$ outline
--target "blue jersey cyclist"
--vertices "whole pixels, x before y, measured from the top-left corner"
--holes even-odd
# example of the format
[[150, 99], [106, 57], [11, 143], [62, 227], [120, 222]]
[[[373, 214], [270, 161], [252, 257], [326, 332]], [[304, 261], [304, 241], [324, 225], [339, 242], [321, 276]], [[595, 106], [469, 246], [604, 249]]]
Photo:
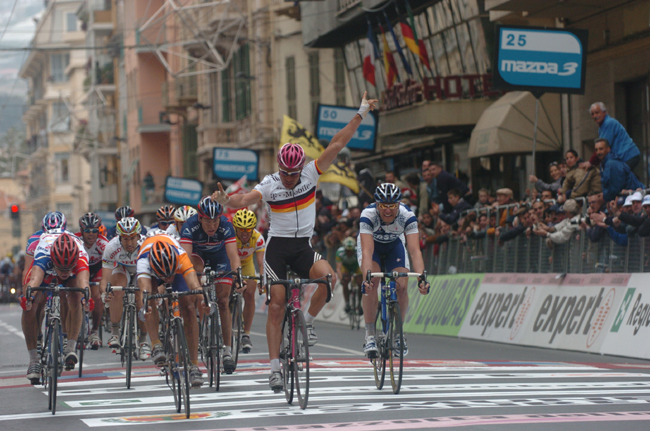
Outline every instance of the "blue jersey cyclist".
[[[322, 278], [334, 272], [330, 264], [311, 248], [310, 239], [313, 233], [316, 216], [315, 193], [320, 175], [328, 170], [340, 151], [347, 145], [370, 110], [375, 109], [377, 100], [366, 100], [367, 93], [364, 94], [360, 109], [347, 125], [336, 134], [317, 160], [307, 163], [303, 149], [297, 144], [287, 143], [282, 146], [277, 155], [279, 171], [266, 177], [251, 192], [229, 196], [224, 191], [222, 185], [218, 184], [219, 189], [213, 194], [213, 198], [222, 204], [232, 208], [243, 208], [264, 200], [269, 210], [270, 226], [264, 259], [264, 271], [271, 280], [270, 297], [266, 330], [271, 370], [269, 385], [275, 391], [281, 391], [284, 386], [279, 359], [280, 346], [282, 337], [281, 330], [286, 300], [286, 290], [282, 284], [272, 284], [273, 280], [286, 279], [287, 265], [302, 278]], [[311, 297], [309, 309], [304, 313], [310, 346], [318, 342], [313, 326], [313, 321], [327, 301], [327, 287], [320, 285]]]
[[[361, 214], [357, 251], [359, 264], [363, 275], [369, 270], [380, 273], [382, 260], [386, 272], [396, 271], [401, 273], [409, 272], [410, 267], [406, 250], [411, 256], [414, 272], [424, 273], [424, 264], [420, 248], [416, 216], [407, 206], [400, 203], [402, 196], [400, 189], [391, 183], [384, 183], [377, 187], [375, 194], [375, 203], [367, 207]], [[379, 279], [375, 277], [370, 284], [364, 280], [366, 294], [362, 300], [366, 332], [364, 352], [369, 358], [376, 358], [378, 353], [375, 340], [375, 319], [378, 306], [378, 296], [375, 292]], [[405, 317], [408, 307], [407, 278], [398, 278], [397, 283], [397, 296], [402, 318]], [[419, 290], [421, 294], [427, 294], [429, 285], [427, 281], [419, 280]], [[404, 338], [404, 356], [409, 352]], [[398, 339], [396, 343], [402, 342]]]
[[[234, 228], [224, 215], [222, 205], [212, 200], [211, 196], [206, 196], [198, 203], [198, 214], [192, 216], [185, 221], [182, 228], [180, 244], [191, 258], [194, 267], [198, 273], [202, 273], [208, 264], [213, 271], [226, 272], [241, 266]], [[215, 279], [217, 301], [220, 313], [225, 349], [223, 357], [224, 371], [229, 374], [236, 369], [231, 350], [231, 316], [228, 304], [233, 281], [231, 276]]]

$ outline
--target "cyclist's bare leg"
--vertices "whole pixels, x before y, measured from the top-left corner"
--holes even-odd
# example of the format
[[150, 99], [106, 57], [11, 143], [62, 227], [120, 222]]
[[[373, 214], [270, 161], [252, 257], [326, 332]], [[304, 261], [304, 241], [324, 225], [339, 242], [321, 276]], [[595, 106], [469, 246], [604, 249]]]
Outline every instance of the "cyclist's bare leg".
[[[82, 310], [82, 306], [81, 301], [83, 297], [82, 293], [72, 292], [67, 292], [68, 318], [68, 328], [67, 336], [68, 340], [77, 340], [81, 328]], [[77, 287], [77, 279], [71, 279], [65, 284], [69, 287]]]
[[271, 285], [271, 299], [268, 308], [268, 312], [266, 330], [267, 340], [270, 360], [279, 359], [280, 346], [282, 339], [281, 328], [284, 317], [286, 301], [285, 287], [282, 285]]
[[[110, 302], [109, 312], [110, 314], [112, 329], [112, 335], [119, 336], [119, 331], [123, 308], [123, 301], [124, 291], [113, 292], [113, 297]], [[127, 286], [128, 281], [126, 275], [121, 273], [113, 273], [110, 279], [110, 283], [115, 286]], [[137, 303], [141, 305], [141, 302]]]
[[[312, 296], [308, 313], [312, 316], [317, 316], [318, 314], [326, 304], [327, 296], [327, 289], [325, 285], [319, 284], [316, 290]], [[312, 279], [322, 278], [327, 276], [328, 274], [332, 274], [332, 288], [336, 283], [336, 276], [331, 266], [327, 261], [323, 259], [314, 263], [310, 270], [309, 277]]]
[[22, 329], [25, 339], [26, 345], [28, 350], [37, 349], [37, 340], [40, 329], [40, 324], [42, 321], [41, 314], [42, 316], [45, 306], [45, 295], [41, 292], [33, 292], [34, 299], [32, 303], [32, 308], [28, 311], [22, 311], [21, 322]]
[[222, 332], [225, 346], [231, 346], [231, 328], [232, 324], [231, 319], [231, 315], [229, 307], [229, 299], [231, 288], [229, 284], [216, 284], [216, 289], [217, 303], [219, 310], [222, 328]]
[[92, 331], [94, 332], [98, 331], [101, 321], [103, 313], [104, 307], [99, 305], [102, 305], [101, 296], [99, 285], [94, 285], [90, 287], [91, 292], [91, 296], [95, 304], [93, 311], [91, 312], [92, 320]]
[[66, 292], [60, 292], [60, 313], [62, 329], [62, 334], [68, 334], [69, 320], [67, 301], [67, 296]]
[[196, 318], [195, 297], [193, 296], [184, 296], [179, 298], [180, 308], [181, 306], [181, 312], [183, 319], [183, 326], [187, 342], [189, 352], [190, 360], [194, 365], [198, 365], [198, 345], [199, 339], [198, 322]]
[[[378, 299], [378, 295], [379, 278], [374, 278], [371, 280], [372, 286], [372, 292], [366, 292], [366, 295], [362, 296], [362, 306], [364, 313], [364, 322], [367, 324], [374, 324], [379, 300]], [[380, 272], [380, 267], [378, 263], [373, 261], [372, 264], [372, 272]]]
[[[404, 277], [396, 280], [397, 293], [397, 297], [400, 309], [402, 320], [404, 320], [408, 309], [409, 302], [407, 286], [408, 284], [408, 278]], [[409, 271], [403, 267], [399, 267], [392, 270], [397, 272], [404, 273]]]
[[[190, 259], [197, 274], [199, 273], [203, 273], [204, 269], [204, 261], [197, 256], [191, 255]], [[199, 297], [194, 297], [195, 305], [195, 309], [198, 310], [199, 316], [199, 321], [203, 322], [204, 312], [203, 307], [200, 306], [200, 302], [203, 300]], [[200, 283], [202, 276], [197, 275]]]
[[250, 331], [254, 317], [255, 311], [255, 293], [257, 286], [257, 280], [246, 280], [247, 287], [243, 294], [244, 302], [243, 316], [244, 324], [244, 332], [249, 335]]
[[149, 334], [152, 348], [156, 344], [161, 343], [158, 331], [160, 318], [155, 300], [153, 301], [149, 301], [148, 305], [151, 309], [151, 313], [145, 314], [145, 325], [146, 329]]

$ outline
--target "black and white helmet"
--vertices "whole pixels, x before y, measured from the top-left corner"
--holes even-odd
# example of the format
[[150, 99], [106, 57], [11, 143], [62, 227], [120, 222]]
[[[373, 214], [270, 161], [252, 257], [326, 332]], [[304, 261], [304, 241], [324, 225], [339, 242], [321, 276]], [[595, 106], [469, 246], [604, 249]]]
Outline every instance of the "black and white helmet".
[[402, 194], [400, 188], [394, 184], [390, 183], [381, 183], [376, 189], [374, 196], [377, 203], [399, 203], [402, 198]]
[[96, 213], [89, 212], [80, 217], [79, 221], [79, 225], [81, 229], [95, 228], [99, 228], [102, 223], [101, 219]]

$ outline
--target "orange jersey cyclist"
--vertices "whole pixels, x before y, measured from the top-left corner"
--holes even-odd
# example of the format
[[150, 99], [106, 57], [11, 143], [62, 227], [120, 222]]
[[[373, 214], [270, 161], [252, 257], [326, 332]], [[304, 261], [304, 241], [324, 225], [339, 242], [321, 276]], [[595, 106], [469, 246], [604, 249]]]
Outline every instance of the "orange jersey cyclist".
[[[220, 183], [213, 197], [218, 202], [231, 208], [243, 208], [264, 200], [269, 208], [270, 227], [265, 255], [264, 271], [271, 280], [286, 279], [286, 271], [287, 265], [302, 278], [319, 278], [334, 273], [329, 263], [311, 248], [310, 243], [316, 218], [315, 195], [318, 179], [323, 172], [327, 171], [339, 153], [348, 143], [369, 111], [376, 108], [377, 100], [367, 100], [365, 92], [357, 115], [341, 130], [337, 133], [317, 160], [306, 163], [304, 151], [299, 145], [288, 143], [283, 145], [277, 156], [279, 171], [265, 177], [252, 192], [227, 196]], [[269, 384], [274, 391], [283, 390], [283, 380], [280, 369], [279, 354], [281, 339], [281, 324], [284, 316], [286, 293], [283, 285], [271, 285], [271, 301], [269, 305], [266, 331], [271, 369]], [[327, 301], [327, 288], [320, 285], [312, 296], [310, 306], [305, 314], [310, 346], [318, 342], [313, 326], [313, 321]]]

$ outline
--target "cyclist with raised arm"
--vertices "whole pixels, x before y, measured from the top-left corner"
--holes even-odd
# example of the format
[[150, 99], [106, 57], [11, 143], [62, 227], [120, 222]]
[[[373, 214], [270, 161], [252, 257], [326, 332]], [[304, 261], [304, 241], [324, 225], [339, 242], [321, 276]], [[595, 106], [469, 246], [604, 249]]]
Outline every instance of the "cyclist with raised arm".
[[[392, 183], [383, 183], [378, 186], [374, 194], [375, 202], [363, 210], [360, 219], [360, 228], [357, 243], [358, 261], [363, 275], [369, 270], [373, 272], [409, 272], [410, 268], [407, 250], [412, 260], [414, 271], [418, 273], [424, 273], [424, 262], [421, 254], [416, 215], [405, 205], [400, 203], [402, 198], [401, 190]], [[376, 289], [380, 279], [374, 277], [371, 283], [363, 282], [366, 294], [362, 299], [366, 332], [365, 337], [364, 352], [368, 358], [376, 358], [378, 353], [375, 338], [375, 319], [378, 306], [378, 295]], [[396, 282], [397, 286], [397, 298], [403, 320], [408, 308], [407, 278], [398, 278]], [[420, 294], [428, 294], [429, 283], [425, 280], [419, 280], [418, 285]], [[403, 342], [403, 354], [407, 356], [408, 350], [405, 336], [403, 340], [396, 339], [396, 343]], [[385, 268], [380, 268], [383, 259]]]
[[[241, 266], [239, 255], [237, 249], [235, 234], [233, 226], [223, 214], [223, 207], [209, 196], [204, 196], [198, 204], [198, 213], [190, 218], [184, 223], [180, 243], [190, 257], [197, 272], [203, 273], [205, 266], [209, 265], [212, 270], [218, 272], [228, 272]], [[232, 358], [231, 339], [231, 315], [229, 307], [229, 299], [233, 280], [232, 276], [226, 276], [215, 280], [217, 302], [219, 309], [225, 348], [223, 359], [224, 371], [229, 374], [235, 370], [235, 363]]]
[[[351, 311], [361, 313], [363, 312], [362, 307], [357, 310], [352, 310], [349, 301], [350, 294], [349, 287], [353, 278], [360, 288], [363, 279], [357, 258], [357, 245], [355, 239], [351, 237], [346, 237], [341, 246], [336, 253], [336, 272], [342, 286], [345, 303], [345, 312], [348, 313]], [[360, 289], [358, 293], [360, 299]], [[359, 304], [360, 301], [355, 302]]]
[[[24, 295], [28, 288], [47, 286], [52, 282], [70, 287], [89, 288], [88, 256], [80, 239], [73, 235], [65, 232], [47, 233], [41, 237], [36, 252], [33, 266], [28, 283], [23, 288], [23, 296], [20, 300], [24, 310], [22, 316], [22, 326], [29, 355], [29, 365], [27, 377], [33, 385], [39, 383], [41, 367], [37, 352], [37, 338], [39, 333], [40, 316], [44, 308], [46, 295], [41, 292], [36, 292], [32, 298], [25, 298]], [[82, 314], [81, 293], [71, 293], [66, 294], [68, 311], [67, 316], [67, 342], [64, 352], [64, 363], [66, 371], [74, 368], [78, 361], [75, 351], [77, 339], [81, 325]]]
[[[310, 239], [313, 233], [316, 216], [315, 196], [318, 180], [321, 174], [327, 171], [339, 153], [351, 139], [368, 112], [376, 108], [377, 100], [366, 100], [367, 92], [365, 92], [358, 114], [341, 130], [337, 133], [317, 160], [305, 164], [305, 153], [300, 145], [287, 143], [282, 146], [277, 155], [279, 172], [266, 176], [251, 192], [229, 196], [220, 184], [213, 196], [218, 202], [231, 208], [241, 208], [253, 205], [261, 200], [265, 201], [269, 209], [270, 226], [265, 256], [264, 271], [271, 280], [286, 279], [287, 265], [302, 278], [316, 279], [324, 277], [334, 272], [329, 263], [310, 247]], [[269, 384], [274, 391], [283, 389], [283, 385], [279, 356], [281, 340], [281, 325], [284, 317], [286, 294], [284, 285], [271, 285], [271, 301], [269, 305], [266, 330], [271, 369]], [[313, 327], [313, 321], [327, 301], [327, 288], [319, 285], [312, 296], [310, 306], [305, 315], [310, 345], [317, 343], [317, 337]]]
[[[103, 271], [100, 286], [100, 290], [102, 294], [106, 293], [108, 283], [114, 286], [122, 286], [126, 287], [135, 284], [136, 267], [140, 246], [145, 239], [141, 234], [142, 228], [140, 222], [132, 217], [125, 217], [116, 223], [116, 237], [109, 242], [104, 252], [102, 262]], [[113, 353], [119, 353], [120, 345], [120, 324], [123, 308], [123, 290], [106, 296], [106, 300], [110, 305], [111, 335], [108, 341], [108, 346], [113, 349]], [[147, 333], [145, 325], [141, 325], [138, 343], [140, 360], [145, 360], [151, 356], [151, 348], [146, 339]], [[141, 292], [136, 292], [136, 307], [139, 311], [142, 305]]]
[[[241, 262], [243, 276], [255, 276], [255, 267], [253, 261], [253, 255], [256, 255], [259, 271], [263, 272], [264, 255], [266, 244], [263, 236], [256, 230], [257, 222], [257, 217], [253, 211], [246, 209], [241, 209], [236, 212], [233, 217], [233, 224], [237, 239], [237, 247]], [[255, 312], [255, 292], [257, 284], [257, 280], [246, 280], [246, 288], [243, 293], [244, 303], [243, 319], [244, 321], [244, 333], [241, 339], [242, 350], [247, 354], [252, 348], [252, 344], [250, 338], [250, 332]]]
[[[108, 241], [105, 237], [99, 234], [99, 228], [102, 222], [99, 216], [91, 212], [80, 217], [79, 222], [80, 232], [75, 235], [81, 238], [89, 259], [90, 282], [97, 283], [102, 279], [102, 257]], [[99, 336], [99, 326], [101, 322], [104, 307], [96, 306], [92, 313], [92, 327], [89, 338], [92, 350], [97, 350], [101, 345], [101, 340]], [[101, 300], [100, 289], [98, 285], [91, 285], [91, 296], [96, 304], [101, 304]]]
[[[191, 290], [202, 290], [197, 275], [188, 255], [177, 240], [164, 232], [146, 237], [140, 248], [137, 264], [137, 275], [138, 285], [142, 294], [154, 292], [160, 283], [171, 284], [174, 292], [181, 292]], [[198, 321], [196, 315], [195, 300], [189, 296], [180, 296], [179, 300], [183, 325], [188, 347], [190, 360], [190, 382], [193, 387], [200, 387], [203, 383], [202, 373], [198, 366], [198, 348], [199, 340]], [[152, 348], [151, 358], [157, 366], [163, 366], [167, 361], [159, 335], [159, 316], [157, 307], [152, 307], [148, 304], [144, 304], [146, 312], [145, 321], [151, 340]]]

